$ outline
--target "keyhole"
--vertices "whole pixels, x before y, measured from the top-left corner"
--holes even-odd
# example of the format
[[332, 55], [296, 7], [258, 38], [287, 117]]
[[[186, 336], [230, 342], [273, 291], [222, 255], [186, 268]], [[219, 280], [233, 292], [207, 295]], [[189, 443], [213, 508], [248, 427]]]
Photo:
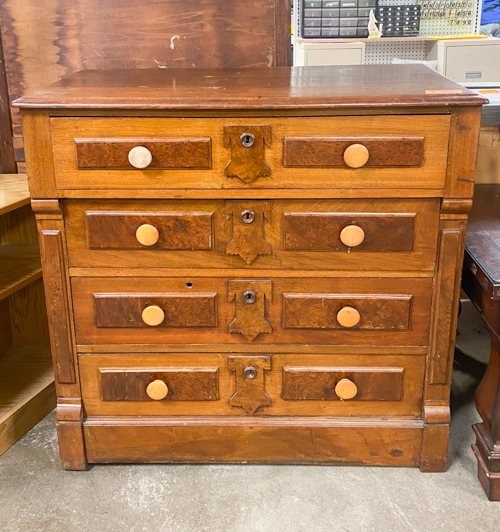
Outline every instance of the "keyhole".
[[255, 141], [255, 137], [252, 133], [244, 132], [240, 137], [240, 143], [243, 147], [248, 148], [249, 148], [254, 145]]
[[255, 215], [254, 211], [250, 210], [243, 210], [241, 214], [242, 220], [244, 223], [249, 224], [253, 222], [255, 217]]
[[253, 379], [256, 377], [257, 373], [257, 371], [255, 367], [251, 367], [251, 366], [244, 369], [244, 374], [245, 378], [249, 379]]
[[256, 298], [256, 293], [253, 291], [246, 291], [244, 292], [243, 293], [243, 299], [246, 304], [252, 304], [255, 302]]

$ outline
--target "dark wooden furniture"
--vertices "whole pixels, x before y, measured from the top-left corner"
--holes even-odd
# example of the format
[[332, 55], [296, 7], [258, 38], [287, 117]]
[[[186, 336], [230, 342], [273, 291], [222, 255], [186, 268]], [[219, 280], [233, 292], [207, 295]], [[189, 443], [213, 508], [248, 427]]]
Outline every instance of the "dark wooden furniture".
[[58, 430], [62, 463], [67, 469], [84, 469], [88, 463], [131, 462], [192, 462], [331, 463], [418, 466], [424, 471], [445, 470], [449, 429], [449, 395], [465, 227], [472, 196], [482, 99], [422, 66], [382, 66], [217, 70], [93, 71], [80, 73], [15, 102], [22, 114], [33, 207], [38, 220], [58, 393]]
[[478, 462], [478, 473], [480, 481], [490, 500], [500, 501], [500, 185], [477, 185], [475, 191], [473, 207], [471, 211], [467, 229], [462, 287], [481, 314], [491, 339], [491, 355], [487, 370], [476, 392], [475, 403], [483, 422], [473, 426], [477, 442], [472, 446]]

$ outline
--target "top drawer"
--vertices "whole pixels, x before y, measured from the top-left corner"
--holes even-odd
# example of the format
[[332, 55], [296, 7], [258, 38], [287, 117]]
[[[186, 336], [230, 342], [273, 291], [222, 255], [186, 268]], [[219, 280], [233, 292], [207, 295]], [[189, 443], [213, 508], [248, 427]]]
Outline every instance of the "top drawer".
[[446, 115], [387, 116], [250, 118], [121, 118], [53, 117], [51, 122], [56, 181], [58, 189], [237, 189], [260, 188], [269, 189], [292, 188], [440, 188], [444, 186], [450, 117]]

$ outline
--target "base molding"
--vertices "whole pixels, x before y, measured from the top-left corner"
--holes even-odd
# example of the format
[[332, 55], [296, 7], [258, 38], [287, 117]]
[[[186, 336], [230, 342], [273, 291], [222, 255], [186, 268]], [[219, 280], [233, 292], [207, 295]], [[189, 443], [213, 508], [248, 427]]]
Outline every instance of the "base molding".
[[399, 427], [395, 422], [374, 421], [356, 424], [353, 420], [345, 420], [318, 418], [262, 418], [249, 423], [239, 418], [149, 418], [146, 423], [140, 419], [92, 418], [84, 422], [84, 433], [88, 463], [265, 463], [328, 464], [418, 466], [420, 462], [423, 429], [422, 422], [401, 420]]
[[81, 398], [59, 398], [57, 406], [57, 430], [59, 445], [59, 451], [62, 467], [67, 470], [86, 470], [88, 467], [83, 430], [83, 411]]
[[500, 450], [496, 448], [494, 443], [485, 431], [485, 428], [483, 423], [473, 425], [473, 430], [476, 436], [476, 443], [471, 446], [478, 462], [478, 477], [483, 488], [490, 501], [500, 501]]

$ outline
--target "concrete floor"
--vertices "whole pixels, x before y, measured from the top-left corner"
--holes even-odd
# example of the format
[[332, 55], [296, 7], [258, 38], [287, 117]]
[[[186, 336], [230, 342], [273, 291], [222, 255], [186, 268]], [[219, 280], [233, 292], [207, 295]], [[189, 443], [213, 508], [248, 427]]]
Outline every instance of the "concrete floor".
[[[86, 472], [64, 472], [58, 460], [54, 412], [50, 415], [0, 458], [0, 532], [6, 532], [209, 532], [336, 532], [466, 531], [485, 532], [500, 530], [500, 503], [489, 503], [476, 477], [476, 462], [470, 447], [473, 437], [470, 425], [478, 420], [472, 401], [477, 379], [456, 369], [453, 384], [449, 469], [447, 473], [425, 474], [416, 469], [396, 468], [307, 466], [162, 465], [142, 466], [96, 466]], [[473, 309], [466, 307], [461, 317], [459, 343], [465, 351], [487, 356], [489, 341]]]

